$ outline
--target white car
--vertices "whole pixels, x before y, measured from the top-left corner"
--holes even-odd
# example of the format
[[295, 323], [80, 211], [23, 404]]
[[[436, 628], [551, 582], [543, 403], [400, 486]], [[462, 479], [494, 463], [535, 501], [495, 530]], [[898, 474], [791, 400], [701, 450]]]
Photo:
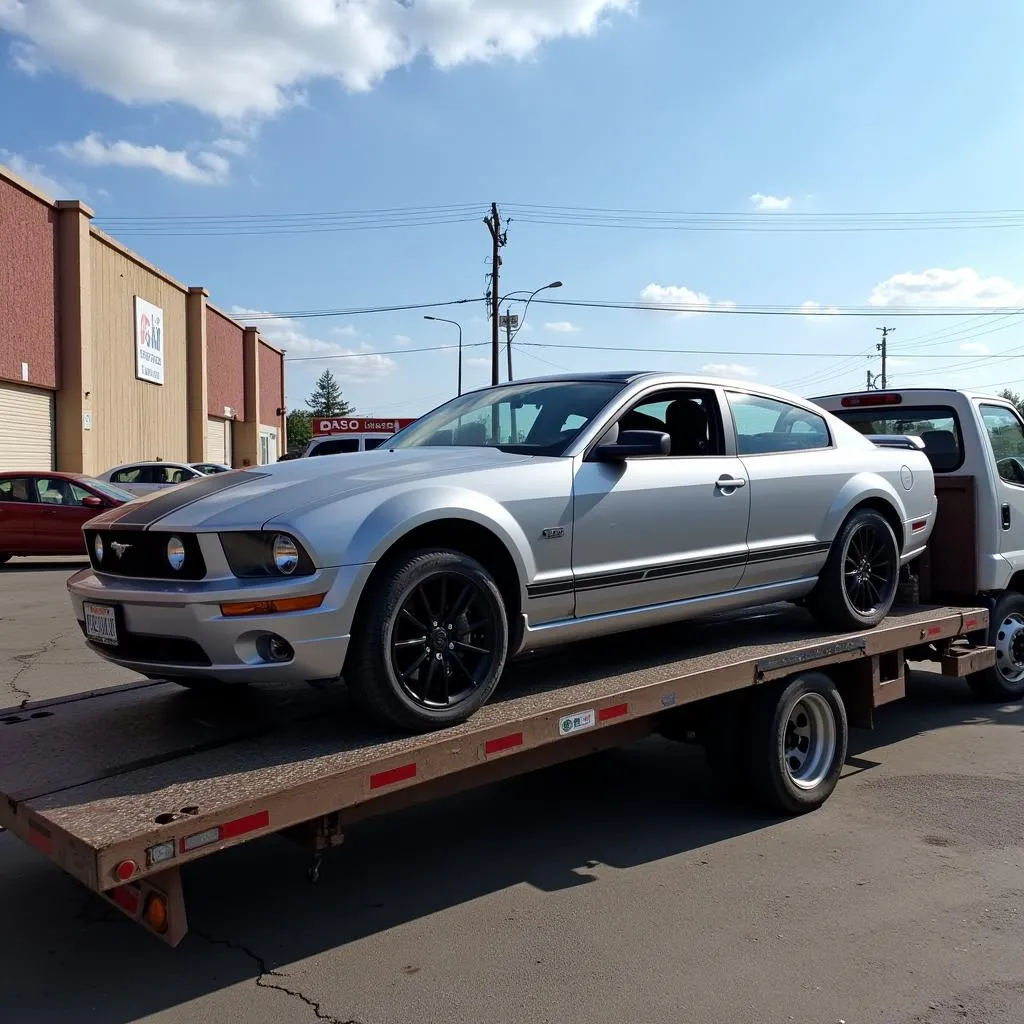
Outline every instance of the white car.
[[121, 464], [99, 475], [97, 479], [109, 482], [120, 488], [136, 495], [146, 495], [165, 488], [175, 486], [208, 475], [212, 469], [213, 464], [199, 463], [195, 464], [155, 460]]

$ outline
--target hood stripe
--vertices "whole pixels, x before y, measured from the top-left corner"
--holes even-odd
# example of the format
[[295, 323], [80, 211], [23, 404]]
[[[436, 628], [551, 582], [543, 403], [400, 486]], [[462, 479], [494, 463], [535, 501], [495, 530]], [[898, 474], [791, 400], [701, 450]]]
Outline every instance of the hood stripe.
[[229, 473], [214, 474], [186, 484], [170, 488], [165, 492], [137, 504], [132, 502], [103, 515], [93, 522], [96, 527], [136, 530], [145, 530], [163, 518], [217, 492], [249, 483], [269, 475], [250, 471], [234, 471]]

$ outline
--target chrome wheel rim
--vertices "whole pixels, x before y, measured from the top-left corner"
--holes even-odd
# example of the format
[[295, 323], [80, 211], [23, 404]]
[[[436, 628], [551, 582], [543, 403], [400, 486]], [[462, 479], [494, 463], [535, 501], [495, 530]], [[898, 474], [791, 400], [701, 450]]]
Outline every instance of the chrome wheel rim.
[[1019, 613], [1011, 613], [1002, 620], [996, 635], [996, 665], [1001, 676], [1009, 682], [1014, 683], [1024, 680], [1024, 617]]
[[498, 611], [491, 593], [475, 579], [461, 573], [446, 571], [432, 574], [411, 587], [402, 597], [390, 630], [389, 659], [396, 679], [407, 697], [420, 707], [431, 710], [443, 710], [463, 703], [487, 680], [500, 656]]
[[803, 790], [811, 790], [818, 786], [828, 774], [832, 766], [837, 747], [837, 730], [834, 713], [828, 701], [818, 693], [808, 693], [801, 697], [792, 708], [785, 728], [783, 757], [787, 773], [794, 785]]
[[890, 537], [876, 524], [868, 522], [858, 526], [848, 538], [843, 561], [843, 581], [847, 597], [854, 610], [862, 615], [871, 615], [880, 607], [885, 606], [895, 591], [898, 572], [897, 557]]

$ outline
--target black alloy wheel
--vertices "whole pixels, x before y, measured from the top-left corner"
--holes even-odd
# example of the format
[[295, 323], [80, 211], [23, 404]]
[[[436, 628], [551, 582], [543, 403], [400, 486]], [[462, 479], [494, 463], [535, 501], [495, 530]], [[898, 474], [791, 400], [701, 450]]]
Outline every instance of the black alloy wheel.
[[851, 533], [847, 541], [844, 562], [844, 584], [848, 598], [855, 611], [866, 617], [874, 616], [879, 608], [891, 606], [899, 575], [898, 559], [890, 529], [881, 529], [876, 521], [865, 519]]

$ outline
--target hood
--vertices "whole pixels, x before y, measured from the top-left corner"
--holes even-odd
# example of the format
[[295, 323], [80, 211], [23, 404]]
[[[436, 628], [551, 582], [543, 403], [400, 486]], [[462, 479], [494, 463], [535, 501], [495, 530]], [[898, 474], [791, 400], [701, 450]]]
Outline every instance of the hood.
[[237, 528], [243, 519], [249, 529], [257, 529], [270, 520], [303, 508], [379, 490], [501, 467], [512, 467], [539, 461], [537, 456], [504, 453], [494, 448], [426, 448], [378, 449], [372, 451], [303, 458], [256, 468], [213, 475], [161, 491], [100, 515], [90, 523], [90, 528], [145, 529], [172, 529], [197, 531]]

